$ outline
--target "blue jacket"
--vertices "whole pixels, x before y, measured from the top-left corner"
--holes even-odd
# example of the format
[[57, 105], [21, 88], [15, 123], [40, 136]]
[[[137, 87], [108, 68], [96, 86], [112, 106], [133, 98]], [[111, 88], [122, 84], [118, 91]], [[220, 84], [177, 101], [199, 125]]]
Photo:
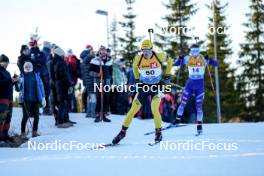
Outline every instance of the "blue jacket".
[[[34, 73], [37, 85], [37, 95], [38, 101], [40, 104], [45, 97], [45, 93], [43, 83], [40, 77], [39, 73]], [[20, 81], [20, 92], [19, 96], [18, 101], [19, 104], [23, 104], [24, 102], [24, 76], [25, 75], [21, 74]]]

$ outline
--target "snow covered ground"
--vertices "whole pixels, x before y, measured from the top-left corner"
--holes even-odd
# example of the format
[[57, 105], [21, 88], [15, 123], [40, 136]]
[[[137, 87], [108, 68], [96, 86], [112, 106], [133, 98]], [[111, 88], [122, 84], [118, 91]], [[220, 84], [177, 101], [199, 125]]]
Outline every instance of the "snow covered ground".
[[[145, 133], [153, 130], [154, 124], [152, 120], [140, 120], [134, 119], [126, 137], [118, 146], [106, 148], [105, 150], [78, 150], [77, 146], [70, 150], [45, 150], [40, 150], [45, 144], [52, 143], [69, 144], [72, 140], [72, 144], [99, 143], [109, 143], [112, 139], [119, 131], [124, 117], [113, 115], [110, 116], [112, 123], [93, 123], [93, 119], [86, 119], [84, 114], [70, 114], [71, 119], [79, 123], [75, 127], [66, 129], [59, 129], [55, 128], [53, 118], [49, 116], [41, 116], [39, 127], [42, 136], [30, 140], [31, 144], [37, 143], [41, 144], [39, 150], [28, 149], [28, 143], [19, 148], [0, 148], [0, 172], [3, 176], [7, 175], [11, 176], [16, 175], [22, 176], [27, 175], [49, 176], [56, 175], [87, 175], [102, 176], [106, 175], [110, 176], [123, 175], [127, 176], [142, 175], [160, 176], [173, 175], [199, 175], [206, 176], [216, 175], [249, 176], [264, 176], [264, 123], [246, 123], [214, 124], [204, 125], [204, 134], [198, 137], [194, 137], [195, 131], [195, 125], [189, 125], [185, 127], [175, 128], [163, 132], [164, 141], [162, 145], [148, 146], [148, 142], [153, 141], [154, 137], [153, 135], [144, 136]], [[21, 117], [21, 109], [14, 109], [11, 131], [15, 132], [19, 132]]]

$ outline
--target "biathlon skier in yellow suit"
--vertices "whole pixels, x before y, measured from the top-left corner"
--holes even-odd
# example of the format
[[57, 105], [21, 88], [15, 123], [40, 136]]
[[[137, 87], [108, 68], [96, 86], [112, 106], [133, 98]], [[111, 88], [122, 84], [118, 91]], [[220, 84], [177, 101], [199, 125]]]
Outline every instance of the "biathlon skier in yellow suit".
[[[134, 76], [138, 85], [146, 86], [150, 88], [152, 86], [155, 88], [154, 86], [158, 87], [159, 86], [166, 85], [166, 91], [170, 84], [170, 78], [172, 63], [172, 59], [168, 57], [162, 53], [156, 53], [153, 49], [153, 43], [149, 40], [143, 40], [141, 47], [142, 54], [135, 56], [133, 63], [133, 70]], [[155, 142], [160, 142], [162, 139], [162, 135], [161, 131], [162, 123], [161, 116], [159, 112], [159, 107], [162, 94], [159, 88], [157, 89], [146, 91], [143, 89], [138, 88], [137, 93], [133, 101], [131, 108], [127, 114], [125, 119], [121, 130], [117, 136], [113, 139], [112, 143], [117, 144], [125, 137], [127, 129], [131, 123], [134, 116], [140, 110], [141, 106], [145, 103], [150, 95], [152, 99], [151, 106], [151, 110], [154, 117], [155, 131]]]

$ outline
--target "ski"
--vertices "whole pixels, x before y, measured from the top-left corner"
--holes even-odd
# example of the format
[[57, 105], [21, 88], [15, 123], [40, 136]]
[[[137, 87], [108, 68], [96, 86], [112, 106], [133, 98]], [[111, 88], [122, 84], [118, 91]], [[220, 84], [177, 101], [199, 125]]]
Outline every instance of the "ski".
[[[183, 127], [188, 125], [185, 124], [180, 124], [176, 125], [172, 124], [169, 124], [168, 126], [162, 128], [161, 131], [164, 131], [172, 128]], [[150, 131], [152, 132], [148, 132], [143, 135], [150, 135], [155, 133], [155, 131]]]
[[198, 132], [194, 135], [198, 137], [199, 136], [203, 133], [202, 132]]
[[104, 144], [97, 146], [89, 148], [89, 150], [102, 150], [106, 148], [116, 146], [120, 144], [116, 144], [108, 143], [109, 144]]
[[150, 143], [147, 144], [150, 146], [154, 146], [160, 143], [160, 141], [155, 142], [157, 141]]

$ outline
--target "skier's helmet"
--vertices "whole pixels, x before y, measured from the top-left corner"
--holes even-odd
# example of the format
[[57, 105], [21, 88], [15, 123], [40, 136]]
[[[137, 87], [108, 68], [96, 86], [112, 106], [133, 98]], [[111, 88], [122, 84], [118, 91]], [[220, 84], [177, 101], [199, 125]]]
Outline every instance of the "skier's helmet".
[[200, 54], [200, 49], [198, 45], [196, 44], [195, 44], [191, 46], [190, 53], [192, 56], [196, 56]]
[[147, 39], [145, 41], [144, 39], [141, 45], [141, 49], [143, 50], [146, 49], [150, 49], [149, 50], [153, 48], [153, 45], [151, 41]]

